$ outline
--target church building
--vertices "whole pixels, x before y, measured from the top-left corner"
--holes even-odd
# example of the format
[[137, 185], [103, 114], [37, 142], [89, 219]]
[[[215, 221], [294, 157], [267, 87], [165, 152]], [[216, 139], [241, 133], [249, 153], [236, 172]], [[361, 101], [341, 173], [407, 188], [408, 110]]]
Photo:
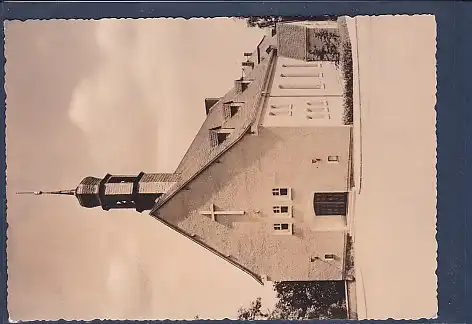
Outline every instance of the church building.
[[315, 28], [333, 28], [331, 24], [321, 26], [311, 23], [278, 23], [276, 28], [264, 37], [252, 52], [242, 53], [243, 76], [234, 81], [233, 87], [220, 97], [207, 99], [201, 104], [207, 116], [191, 145], [174, 173], [141, 173], [134, 175], [107, 175], [103, 178], [86, 177], [75, 190], [52, 193], [75, 195], [83, 207], [100, 207], [106, 210], [117, 208], [132, 208], [140, 212], [149, 211], [151, 216], [166, 226], [237, 267], [262, 284], [266, 281], [288, 281], [345, 280], [347, 220], [350, 212], [351, 126], [343, 124], [343, 82], [340, 69], [335, 62], [313, 60], [309, 55], [310, 36]]

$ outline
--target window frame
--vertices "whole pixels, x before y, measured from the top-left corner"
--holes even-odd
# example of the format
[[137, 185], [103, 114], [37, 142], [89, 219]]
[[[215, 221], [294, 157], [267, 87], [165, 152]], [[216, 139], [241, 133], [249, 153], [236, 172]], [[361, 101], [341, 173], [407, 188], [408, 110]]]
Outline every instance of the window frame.
[[302, 84], [296, 85], [298, 84], [279, 84], [278, 88], [284, 90], [321, 90], [326, 89], [326, 84], [323, 82], [319, 82], [319, 83], [312, 85], [307, 84], [307, 85]]
[[[280, 222], [278, 223], [273, 223], [271, 224], [271, 228], [272, 234], [277, 235], [293, 235], [293, 223], [286, 223]], [[288, 228], [284, 229], [283, 228], [285, 224], [287, 227]]]
[[[335, 164], [340, 162], [340, 156], [338, 155], [328, 155], [327, 160], [328, 163], [333, 163]], [[337, 158], [334, 160], [330, 159], [333, 157]]]
[[[292, 200], [292, 188], [290, 187], [276, 187], [272, 188], [272, 197], [280, 199], [283, 199]], [[287, 194], [286, 195], [282, 195], [281, 192], [283, 190], [287, 190]]]
[[[212, 147], [217, 147], [224, 144], [227, 140], [233, 133], [235, 129], [233, 128], [216, 127], [209, 130], [210, 143]], [[217, 136], [221, 134], [225, 134], [226, 135], [224, 140], [220, 142], [219, 136]]]
[[[273, 217], [292, 218], [293, 216], [293, 206], [290, 204], [280, 204], [278, 205], [273, 205], [272, 208], [272, 215]], [[288, 210], [285, 212], [281, 210], [286, 209]]]
[[292, 116], [293, 116], [293, 104], [270, 104], [269, 107], [268, 115], [272, 117]]
[[327, 261], [335, 261], [336, 259], [336, 255], [331, 253], [328, 253], [324, 254], [324, 260]]
[[313, 211], [315, 216], [320, 217], [326, 217], [339, 216], [346, 217], [348, 213], [349, 205], [349, 192], [313, 192]]

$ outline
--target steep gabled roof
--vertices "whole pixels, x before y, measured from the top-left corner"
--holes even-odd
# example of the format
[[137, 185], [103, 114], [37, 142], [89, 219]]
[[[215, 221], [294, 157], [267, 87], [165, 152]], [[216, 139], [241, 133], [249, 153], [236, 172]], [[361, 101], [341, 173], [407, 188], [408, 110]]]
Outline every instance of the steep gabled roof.
[[[236, 86], [223, 96], [210, 110], [204, 122], [183, 158], [176, 171], [180, 176], [180, 181], [167, 192], [159, 198], [150, 214], [154, 215], [161, 206], [163, 205], [182, 189], [186, 187], [193, 179], [241, 139], [247, 133], [255, 119], [262, 103], [264, 89], [268, 85], [269, 75], [275, 59], [275, 55], [274, 50], [263, 51], [261, 54], [262, 60], [260, 64], [255, 66], [253, 71], [243, 79], [251, 82], [243, 92], [238, 92]], [[234, 129], [231, 134], [223, 143], [215, 147], [212, 146], [210, 140], [210, 130], [219, 127]], [[231, 102], [242, 103], [238, 113], [226, 121], [224, 117], [224, 103]], [[264, 39], [268, 39], [267, 35]]]

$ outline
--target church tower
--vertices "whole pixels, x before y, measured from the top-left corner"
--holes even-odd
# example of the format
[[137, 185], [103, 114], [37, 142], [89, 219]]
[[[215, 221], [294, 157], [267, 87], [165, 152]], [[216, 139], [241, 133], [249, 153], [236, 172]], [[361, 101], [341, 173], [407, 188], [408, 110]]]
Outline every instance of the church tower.
[[83, 179], [79, 184], [76, 189], [68, 190], [44, 192], [43, 191], [31, 192], [19, 192], [19, 194], [29, 194], [42, 195], [46, 194], [59, 195], [74, 195], [78, 200], [80, 205], [87, 208], [91, 208], [101, 206], [104, 210], [128, 208], [132, 208], [139, 212], [152, 209], [155, 203], [156, 199], [169, 190], [174, 185], [178, 182], [179, 178], [178, 174], [168, 173], [146, 173], [142, 172], [135, 176], [123, 175], [114, 175], [108, 174], [102, 179], [90, 176]]

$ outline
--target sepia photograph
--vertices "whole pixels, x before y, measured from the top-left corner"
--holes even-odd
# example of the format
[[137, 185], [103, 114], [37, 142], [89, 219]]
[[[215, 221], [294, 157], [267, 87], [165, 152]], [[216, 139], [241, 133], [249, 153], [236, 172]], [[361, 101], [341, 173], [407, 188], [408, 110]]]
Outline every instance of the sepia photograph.
[[136, 319], [159, 320], [236, 319], [240, 320], [437, 319], [436, 164], [436, 23], [434, 15], [325, 16], [277, 16], [75, 20], [71, 19], [11, 21], [4, 22], [5, 42], [8, 310], [11, 321], [48, 320]]

